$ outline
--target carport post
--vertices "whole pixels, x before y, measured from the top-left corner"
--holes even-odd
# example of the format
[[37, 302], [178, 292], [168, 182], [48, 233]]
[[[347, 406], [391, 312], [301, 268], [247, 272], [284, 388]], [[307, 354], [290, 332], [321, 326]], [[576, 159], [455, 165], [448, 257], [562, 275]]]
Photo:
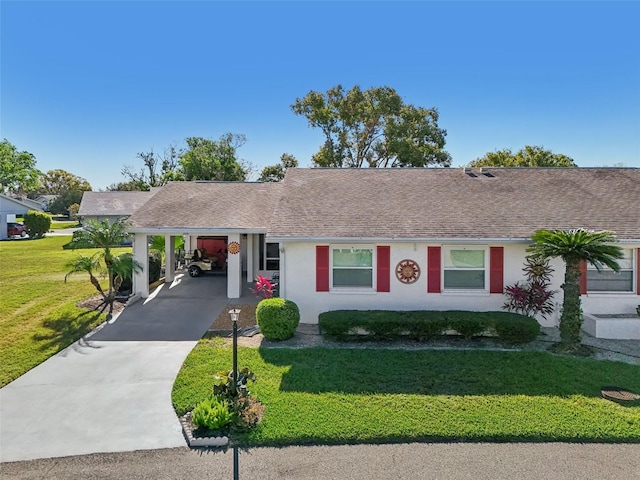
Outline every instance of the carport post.
[[175, 275], [175, 237], [170, 235], [165, 235], [165, 283], [169, 283], [173, 282]]
[[134, 294], [146, 299], [149, 295], [148, 267], [149, 269], [148, 248], [147, 234], [136, 233], [133, 240], [133, 255], [135, 260], [143, 266], [142, 270], [134, 272], [133, 280]]
[[242, 265], [240, 247], [240, 234], [236, 233], [230, 233], [228, 236], [228, 242], [227, 246], [228, 250], [227, 265], [227, 298], [240, 298], [242, 290], [242, 286], [241, 282], [242, 278]]

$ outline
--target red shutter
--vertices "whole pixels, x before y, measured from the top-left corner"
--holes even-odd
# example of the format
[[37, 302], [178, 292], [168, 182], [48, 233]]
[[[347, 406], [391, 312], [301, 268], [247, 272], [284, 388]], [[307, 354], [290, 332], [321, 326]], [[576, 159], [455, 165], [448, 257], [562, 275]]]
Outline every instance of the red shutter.
[[504, 266], [504, 247], [490, 247], [490, 293], [497, 293], [502, 294], [504, 289], [503, 282], [504, 272], [503, 274]]
[[637, 290], [637, 294], [640, 295], [640, 248], [638, 248], [636, 254], [637, 261], [636, 272], [637, 278], [636, 282]]
[[581, 273], [579, 281], [580, 294], [583, 295], [587, 293], [587, 263], [585, 260], [581, 260], [580, 265], [580, 269]]
[[329, 246], [316, 246], [316, 292], [329, 292]]
[[441, 247], [437, 246], [427, 247], [427, 271], [428, 275], [427, 284], [427, 293], [441, 293]]
[[390, 246], [377, 246], [377, 292], [390, 292]]

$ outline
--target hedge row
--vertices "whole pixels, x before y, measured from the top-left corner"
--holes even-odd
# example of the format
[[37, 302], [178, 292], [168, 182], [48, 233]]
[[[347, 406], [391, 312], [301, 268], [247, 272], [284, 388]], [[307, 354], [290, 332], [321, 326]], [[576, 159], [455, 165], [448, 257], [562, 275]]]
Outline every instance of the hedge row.
[[503, 342], [512, 344], [525, 343], [535, 340], [540, 331], [538, 322], [533, 318], [510, 312], [430, 311], [339, 310], [326, 312], [319, 315], [319, 325], [321, 334], [343, 341], [358, 339], [385, 340], [401, 339], [428, 340], [453, 330], [466, 339], [482, 335], [495, 335]]

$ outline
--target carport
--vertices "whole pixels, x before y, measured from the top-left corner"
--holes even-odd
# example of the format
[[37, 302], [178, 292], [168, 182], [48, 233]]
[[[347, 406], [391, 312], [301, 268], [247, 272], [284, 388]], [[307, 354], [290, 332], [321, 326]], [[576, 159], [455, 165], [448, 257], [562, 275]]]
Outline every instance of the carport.
[[134, 236], [133, 253], [135, 260], [143, 266], [142, 270], [134, 274], [133, 289], [134, 295], [146, 299], [149, 295], [148, 272], [149, 236], [162, 235], [165, 239], [165, 283], [172, 283], [176, 276], [176, 238], [184, 237], [185, 253], [191, 253], [197, 246], [198, 238], [226, 238], [226, 296], [230, 299], [240, 298], [247, 283], [251, 283], [259, 273], [268, 276], [280, 270], [279, 244], [266, 244], [267, 227], [282, 188], [280, 183], [244, 182], [197, 182], [170, 182], [130, 217], [128, 231]]
[[9, 222], [15, 222], [15, 215], [24, 215], [30, 210], [37, 210], [36, 208], [18, 199], [10, 197], [0, 193], [0, 240], [8, 238], [7, 227]]

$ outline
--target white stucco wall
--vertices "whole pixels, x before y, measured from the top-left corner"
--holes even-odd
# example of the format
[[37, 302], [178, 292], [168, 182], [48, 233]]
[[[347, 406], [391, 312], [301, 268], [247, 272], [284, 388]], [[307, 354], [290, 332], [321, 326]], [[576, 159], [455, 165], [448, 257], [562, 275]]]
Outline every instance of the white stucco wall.
[[[401, 243], [391, 244], [391, 268], [390, 293], [344, 291], [316, 292], [315, 251], [316, 243], [284, 243], [281, 255], [281, 296], [296, 302], [301, 310], [301, 323], [318, 323], [318, 315], [325, 311], [341, 309], [449, 310], [500, 311], [504, 302], [504, 295], [485, 292], [427, 293], [427, 247], [435, 244], [419, 243]], [[584, 311], [592, 313], [615, 313], [635, 310], [635, 306], [640, 302], [639, 296], [634, 294], [618, 295], [591, 294], [582, 297]], [[508, 244], [502, 245], [490, 244], [489, 246], [504, 246], [504, 286], [525, 280], [522, 270], [528, 244]], [[551, 263], [554, 270], [551, 288], [558, 291], [553, 299], [557, 310], [545, 320], [538, 319], [543, 326], [554, 326], [558, 324], [563, 292], [561, 288], [564, 275], [564, 263], [555, 258]], [[415, 260], [421, 269], [421, 276], [414, 284], [406, 285], [397, 280], [393, 271], [398, 262], [405, 259]]]

